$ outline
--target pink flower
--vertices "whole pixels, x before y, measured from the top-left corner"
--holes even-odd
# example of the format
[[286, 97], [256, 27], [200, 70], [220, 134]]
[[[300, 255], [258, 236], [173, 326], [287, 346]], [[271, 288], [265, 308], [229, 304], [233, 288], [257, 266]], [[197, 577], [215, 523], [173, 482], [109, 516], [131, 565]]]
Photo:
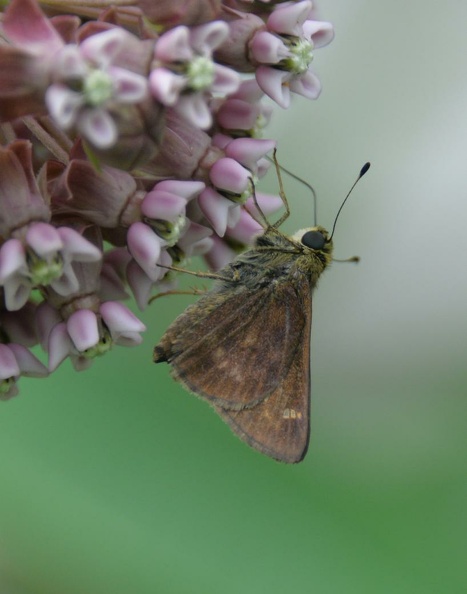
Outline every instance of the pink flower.
[[309, 69], [313, 56], [313, 49], [330, 42], [334, 34], [330, 23], [306, 20], [312, 5], [309, 0], [304, 0], [300, 2], [278, 5], [267, 20], [266, 29], [255, 34], [250, 43], [251, 56], [259, 65], [256, 71], [256, 78], [261, 89], [282, 107], [287, 108], [290, 103], [290, 91], [300, 94], [311, 99], [315, 99], [320, 95], [321, 87], [318, 79]]
[[0, 247], [0, 286], [3, 286], [6, 307], [10, 310], [18, 310], [26, 303], [33, 288], [39, 286], [50, 286], [60, 294], [67, 295], [77, 291], [79, 284], [72, 266], [73, 262], [89, 262], [101, 260], [101, 252], [93, 245], [72, 229], [67, 227], [55, 228], [48, 224], [38, 222], [29, 225], [25, 233], [24, 241], [14, 238], [8, 240]]
[[314, 50], [332, 39], [331, 25], [313, 20], [310, 1], [295, 2], [236, 0], [138, 0], [135, 6], [75, 3], [41, 9], [38, 0], [12, 0], [0, 10], [0, 133], [0, 400], [16, 395], [20, 375], [47, 375], [47, 369], [27, 350], [38, 342], [48, 355], [50, 372], [69, 356], [75, 369], [82, 370], [115, 345], [130, 346], [140, 344], [145, 325], [121, 302], [131, 296], [143, 310], [154, 294], [177, 288], [177, 268], [187, 268], [190, 257], [202, 255], [211, 267], [222, 267], [264, 230], [264, 217], [258, 212], [252, 192], [265, 216], [281, 207], [281, 200], [260, 193], [259, 181], [271, 164], [267, 157], [276, 141], [261, 137], [274, 109], [265, 94], [286, 108], [292, 91], [313, 98], [319, 93], [319, 82], [309, 69]]
[[217, 160], [211, 167], [209, 171], [209, 178], [212, 185], [201, 192], [198, 201], [201, 210], [219, 237], [223, 237], [228, 228], [232, 228], [238, 223], [241, 212], [241, 207], [252, 194], [253, 185], [267, 169], [268, 163], [264, 158], [265, 154], [274, 148], [274, 141], [245, 138], [231, 139], [218, 134], [213, 140], [222, 148], [226, 156]]
[[2, 174], [0, 181], [0, 233], [5, 240], [0, 246], [0, 285], [3, 289], [6, 308], [12, 311], [22, 308], [29, 298], [31, 290], [36, 287], [52, 286], [57, 292], [66, 295], [78, 290], [77, 280], [72, 267], [72, 262], [99, 261], [102, 252], [73, 229], [68, 227], [56, 228], [47, 222], [50, 214], [42, 184], [35, 179], [32, 162], [31, 145], [26, 141], [17, 141], [5, 148], [0, 148], [0, 167]]
[[52, 74], [54, 82], [46, 91], [45, 100], [50, 113], [58, 125], [65, 130], [75, 127], [81, 135], [97, 148], [104, 149], [114, 145], [118, 137], [118, 128], [108, 110], [108, 106], [140, 103], [146, 98], [148, 90], [146, 77], [119, 66], [115, 63], [127, 44], [131, 44], [132, 35], [119, 28], [114, 28], [88, 37], [79, 45], [66, 45], [57, 54]]
[[106, 302], [100, 305], [98, 313], [88, 309], [81, 309], [71, 314], [67, 321], [56, 324], [51, 330], [48, 337], [49, 368], [51, 372], [58, 367], [63, 360], [69, 356], [76, 370], [82, 370], [87, 368], [95, 357], [103, 355], [111, 349], [113, 345], [132, 346], [140, 344], [142, 340], [140, 333], [146, 329], [145, 325], [123, 305], [117, 302]]
[[[204, 257], [211, 269], [218, 270], [225, 266], [235, 257], [237, 253], [231, 246], [236, 245], [238, 250], [243, 245], [247, 245], [251, 244], [256, 236], [262, 233], [264, 229], [263, 222], [252, 197], [250, 197], [245, 204], [245, 208], [240, 210], [238, 219], [233, 226], [226, 227], [225, 238], [213, 236], [211, 240], [211, 248], [205, 253]], [[277, 196], [268, 195], [260, 193], [256, 193], [256, 198], [264, 215], [269, 215], [280, 209], [283, 205], [281, 198]]]
[[154, 55], [155, 59], [155, 66], [150, 75], [149, 82], [152, 95], [163, 104], [172, 107], [179, 116], [185, 118], [195, 126], [206, 130], [213, 123], [208, 101], [211, 93], [219, 93], [227, 95], [236, 91], [240, 83], [239, 75], [231, 69], [215, 63], [211, 53], [227, 38], [229, 30], [227, 24], [221, 21], [216, 21], [191, 28], [180, 26], [170, 30], [161, 36], [156, 43]]
[[128, 228], [127, 241], [129, 252], [153, 283], [161, 279], [167, 271], [158, 265], [163, 249], [173, 248], [185, 234], [190, 226], [186, 217], [186, 206], [188, 202], [198, 196], [205, 186], [203, 182], [167, 180], [155, 185], [153, 189], [146, 195], [141, 205], [142, 222], [136, 222]]
[[18, 389], [16, 384], [20, 376], [35, 377], [46, 377], [48, 372], [44, 365], [25, 347], [21, 345], [13, 343], [7, 344], [0, 344], [0, 400], [8, 400], [18, 394]]
[[231, 137], [239, 137], [248, 136], [256, 138], [261, 137], [263, 129], [269, 121], [272, 113], [272, 107], [261, 102], [264, 93], [258, 85], [255, 79], [251, 79], [242, 82], [237, 92], [225, 99], [221, 100], [214, 100], [212, 103], [212, 108], [215, 112], [215, 119], [219, 126]]

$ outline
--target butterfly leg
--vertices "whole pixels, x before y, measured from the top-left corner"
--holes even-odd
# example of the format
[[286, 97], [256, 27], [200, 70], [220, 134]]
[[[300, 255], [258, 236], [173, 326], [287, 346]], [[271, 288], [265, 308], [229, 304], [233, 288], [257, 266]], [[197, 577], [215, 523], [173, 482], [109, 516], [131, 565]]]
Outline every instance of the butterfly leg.
[[279, 164], [276, 155], [277, 149], [274, 149], [273, 156], [273, 160], [276, 170], [276, 174], [278, 179], [279, 187], [279, 195], [284, 205], [285, 211], [278, 221], [272, 225], [276, 229], [289, 217], [290, 213], [290, 209], [284, 188]]
[[172, 295], [191, 295], [198, 296], [203, 294], [207, 292], [207, 289], [200, 289], [195, 287], [190, 290], [171, 290], [159, 293], [151, 297], [148, 302], [149, 304], [161, 297]]
[[195, 276], [199, 278], [204, 278], [216, 280], [222, 280], [230, 282], [237, 279], [231, 277], [227, 277], [217, 273], [213, 272], [209, 272], [193, 271], [174, 266], [165, 266], [157, 263], [157, 266], [170, 270], [183, 273], [188, 274]]

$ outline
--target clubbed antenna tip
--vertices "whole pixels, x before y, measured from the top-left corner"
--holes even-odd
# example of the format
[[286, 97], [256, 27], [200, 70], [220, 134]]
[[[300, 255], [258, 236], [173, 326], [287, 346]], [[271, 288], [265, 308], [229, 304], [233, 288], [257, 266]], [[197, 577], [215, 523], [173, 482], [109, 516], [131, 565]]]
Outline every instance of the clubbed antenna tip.
[[370, 162], [366, 162], [360, 171], [359, 175], [353, 184], [346, 196], [339, 209], [335, 218], [330, 237], [329, 236], [329, 241], [331, 240], [334, 234], [335, 229], [337, 221], [344, 205], [352, 192], [352, 191], [362, 176], [366, 174], [370, 167]]
[[371, 163], [370, 162], [366, 162], [362, 168], [359, 175], [359, 178], [363, 177], [367, 172], [369, 169], [371, 165]]

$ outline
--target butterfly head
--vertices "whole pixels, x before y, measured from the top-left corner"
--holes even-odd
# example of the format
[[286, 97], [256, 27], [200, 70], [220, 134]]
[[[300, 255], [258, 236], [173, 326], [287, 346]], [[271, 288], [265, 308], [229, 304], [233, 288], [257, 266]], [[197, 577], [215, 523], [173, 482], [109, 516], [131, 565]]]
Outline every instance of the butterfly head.
[[324, 258], [327, 265], [332, 259], [333, 243], [326, 229], [320, 226], [316, 226], [306, 229], [302, 229], [296, 232], [292, 237], [292, 241], [299, 243], [304, 253], [314, 253], [319, 257]]

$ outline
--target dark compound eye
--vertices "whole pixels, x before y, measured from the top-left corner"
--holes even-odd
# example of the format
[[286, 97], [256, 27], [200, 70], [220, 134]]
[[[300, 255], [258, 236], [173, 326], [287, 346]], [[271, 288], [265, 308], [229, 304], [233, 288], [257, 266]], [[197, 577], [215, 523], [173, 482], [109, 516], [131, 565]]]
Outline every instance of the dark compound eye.
[[325, 238], [321, 232], [317, 231], [308, 231], [303, 235], [301, 240], [302, 244], [309, 248], [317, 250], [322, 250], [325, 245]]

